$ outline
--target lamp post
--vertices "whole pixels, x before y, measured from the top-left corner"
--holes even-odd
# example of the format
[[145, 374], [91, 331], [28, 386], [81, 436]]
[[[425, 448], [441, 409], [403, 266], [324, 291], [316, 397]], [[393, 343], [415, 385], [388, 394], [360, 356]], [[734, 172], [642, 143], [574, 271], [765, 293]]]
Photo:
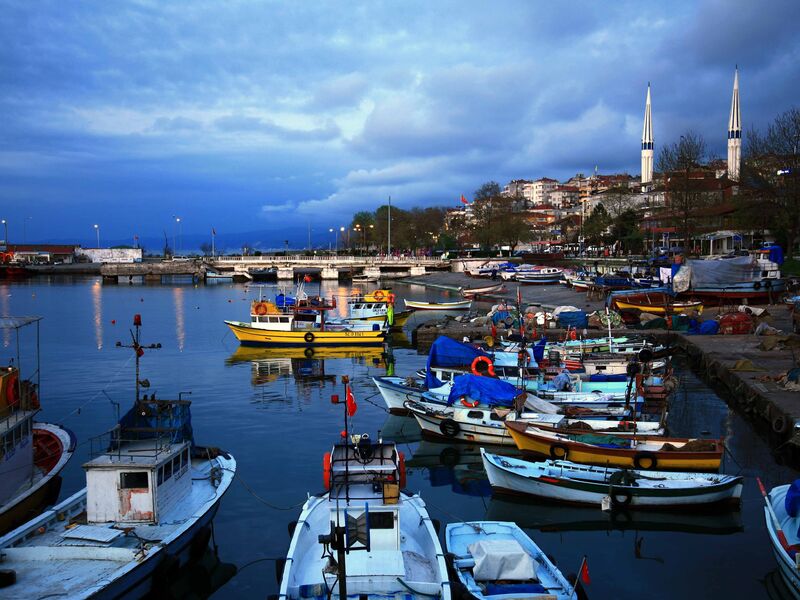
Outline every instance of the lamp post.
[[174, 226], [173, 237], [173, 256], [179, 254], [178, 249], [179, 235], [179, 231], [181, 220], [180, 216], [173, 215], [173, 219], [175, 220]]
[[97, 248], [100, 248], [100, 228], [98, 224], [94, 224], [93, 226], [96, 232]]
[[[342, 233], [343, 243], [345, 243], [344, 233], [345, 231], [345, 227], [343, 226], [341, 226], [338, 231]], [[336, 247], [337, 253], [338, 256], [338, 239], [337, 241]]]
[[2, 224], [4, 227], [4, 236], [3, 243], [6, 247], [8, 244], [8, 239], [7, 241], [8, 235], [8, 224], [6, 219], [2, 219]]
[[[329, 239], [329, 253], [331, 253], [332, 249], [331, 245], [331, 241]], [[329, 228], [329, 233], [333, 233], [334, 231], [334, 229], [333, 228]]]

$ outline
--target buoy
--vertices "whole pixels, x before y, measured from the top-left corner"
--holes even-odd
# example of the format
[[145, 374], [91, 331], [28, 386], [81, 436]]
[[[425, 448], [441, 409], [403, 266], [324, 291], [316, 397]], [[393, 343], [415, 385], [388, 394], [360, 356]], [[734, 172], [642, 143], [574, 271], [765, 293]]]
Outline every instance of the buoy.
[[116, 320], [114, 319], [112, 319], [111, 322], [112, 325], [115, 325], [116, 324]]

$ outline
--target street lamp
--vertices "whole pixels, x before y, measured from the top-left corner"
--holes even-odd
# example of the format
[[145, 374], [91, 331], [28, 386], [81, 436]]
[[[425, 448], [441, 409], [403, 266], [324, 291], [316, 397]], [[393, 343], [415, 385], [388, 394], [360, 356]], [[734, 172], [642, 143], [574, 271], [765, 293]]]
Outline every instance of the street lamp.
[[[345, 227], [343, 226], [341, 226], [338, 231], [342, 233], [343, 243], [345, 243], [344, 237]], [[337, 252], [337, 256], [338, 254], [338, 238], [337, 240], [336, 248]]]
[[4, 227], [4, 236], [3, 243], [6, 247], [8, 244], [8, 239], [7, 241], [8, 235], [8, 227], [7, 220], [3, 218], [1, 222]]
[[173, 255], [179, 254], [178, 249], [178, 244], [180, 240], [180, 235], [181, 219], [179, 216], [173, 215], [173, 217], [175, 220], [175, 227], [173, 235]]
[[96, 248], [100, 248], [100, 229], [98, 224], [94, 224], [93, 226], [95, 230], [96, 234], [97, 244]]
[[[329, 254], [332, 250], [331, 245], [331, 241], [329, 239]], [[334, 229], [333, 228], [329, 228], [329, 233], [333, 233], [334, 231]]]

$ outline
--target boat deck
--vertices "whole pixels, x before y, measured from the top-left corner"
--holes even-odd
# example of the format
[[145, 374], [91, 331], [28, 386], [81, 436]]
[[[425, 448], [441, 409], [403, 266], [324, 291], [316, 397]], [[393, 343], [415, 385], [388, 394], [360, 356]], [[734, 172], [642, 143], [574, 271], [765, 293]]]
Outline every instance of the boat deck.
[[[190, 473], [193, 483], [190, 493], [180, 502], [160, 516], [160, 524], [154, 525], [142, 524], [116, 525], [112, 523], [91, 525], [81, 521], [85, 518], [86, 488], [82, 490], [37, 518], [0, 539], [0, 552], [3, 556], [3, 568], [16, 571], [16, 585], [2, 589], [2, 598], [10, 600], [50, 597], [86, 598], [102, 590], [108, 583], [131, 571], [159, 549], [175, 539], [209, 510], [228, 486], [235, 470], [235, 461], [221, 456], [216, 459], [223, 469], [222, 482], [217, 488], [210, 481], [211, 465], [206, 459], [193, 459]], [[68, 519], [59, 520], [57, 515], [67, 513]], [[43, 533], [36, 534], [41, 527], [47, 527]]]

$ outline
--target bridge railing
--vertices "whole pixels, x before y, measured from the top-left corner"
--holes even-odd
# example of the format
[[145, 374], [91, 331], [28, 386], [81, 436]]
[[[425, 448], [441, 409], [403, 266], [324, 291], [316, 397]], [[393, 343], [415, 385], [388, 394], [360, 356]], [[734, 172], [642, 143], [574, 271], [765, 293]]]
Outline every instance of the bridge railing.
[[418, 257], [410, 256], [406, 257], [390, 256], [360, 256], [348, 255], [344, 256], [318, 255], [245, 256], [237, 255], [227, 255], [211, 258], [210, 262], [229, 263], [265, 263], [269, 264], [284, 263], [291, 263], [362, 264], [389, 265], [398, 264], [435, 264], [449, 262], [436, 257]]

